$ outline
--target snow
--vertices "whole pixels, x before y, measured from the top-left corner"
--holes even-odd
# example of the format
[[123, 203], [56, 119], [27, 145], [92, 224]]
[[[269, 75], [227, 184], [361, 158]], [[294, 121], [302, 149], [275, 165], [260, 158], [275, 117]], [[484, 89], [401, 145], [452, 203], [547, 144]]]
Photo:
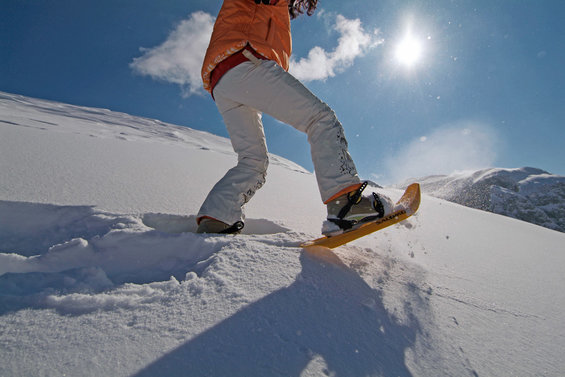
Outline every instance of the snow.
[[[0, 93], [0, 376], [58, 375], [105, 376], [278, 376], [392, 376], [500, 376], [562, 376], [565, 372], [565, 327], [561, 318], [565, 304], [565, 233], [424, 195], [419, 212], [407, 221], [332, 251], [324, 249], [302, 250], [298, 244], [319, 235], [324, 213], [313, 175], [288, 160], [272, 155], [267, 183], [248, 206], [245, 233], [238, 236], [194, 235], [194, 215], [212, 184], [236, 161], [228, 140], [199, 131], [101, 109], [88, 108]], [[522, 177], [524, 190], [541, 178]], [[397, 200], [402, 191], [386, 187], [384, 191]]]

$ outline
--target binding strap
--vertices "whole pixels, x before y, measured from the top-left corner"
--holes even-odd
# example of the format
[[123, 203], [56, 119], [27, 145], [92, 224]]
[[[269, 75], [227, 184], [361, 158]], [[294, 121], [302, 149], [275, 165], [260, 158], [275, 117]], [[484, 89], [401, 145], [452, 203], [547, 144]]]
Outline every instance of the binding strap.
[[374, 192], [373, 191], [374, 202], [373, 206], [377, 212], [377, 218], [382, 218], [384, 215], [385, 214], [385, 210], [382, 202], [379, 196]]
[[340, 219], [335, 219], [331, 218], [327, 220], [337, 225], [340, 229], [345, 231], [350, 229], [357, 223], [356, 221], [352, 221]]
[[241, 231], [244, 227], [244, 223], [242, 221], [238, 221], [234, 223], [234, 224], [220, 232], [218, 233], [223, 234], [233, 234], [241, 232]]
[[368, 183], [366, 180], [361, 186], [360, 188], [353, 192], [348, 194], [347, 199], [348, 197], [348, 201], [344, 207], [339, 212], [337, 217], [341, 220], [345, 217], [352, 207], [354, 205], [359, 203], [362, 197], [362, 193], [365, 188], [367, 187]]

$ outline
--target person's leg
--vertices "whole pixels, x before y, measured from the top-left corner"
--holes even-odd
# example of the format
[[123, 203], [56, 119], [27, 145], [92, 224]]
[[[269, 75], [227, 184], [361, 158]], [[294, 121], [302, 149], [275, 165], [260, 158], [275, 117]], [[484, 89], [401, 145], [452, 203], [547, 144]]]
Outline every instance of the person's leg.
[[252, 108], [233, 101], [214, 91], [217, 106], [224, 120], [234, 150], [238, 155], [238, 165], [229, 170], [221, 180], [216, 184], [208, 195], [201, 208], [197, 217], [199, 220], [205, 217], [209, 217], [223, 222], [230, 225], [244, 219], [242, 207], [265, 182], [268, 160], [267, 148], [260, 113]]
[[320, 100], [290, 74], [271, 61], [260, 61], [256, 63], [247, 62], [243, 63], [229, 71], [220, 81], [214, 91], [216, 99], [224, 99], [228, 98], [235, 103], [244, 104], [249, 107], [268, 114], [279, 120], [292, 126], [308, 135], [308, 140], [311, 146], [311, 154], [322, 200], [326, 202], [340, 192], [358, 187], [360, 183], [355, 166], [348, 152], [347, 145], [342, 126], [329, 106]]

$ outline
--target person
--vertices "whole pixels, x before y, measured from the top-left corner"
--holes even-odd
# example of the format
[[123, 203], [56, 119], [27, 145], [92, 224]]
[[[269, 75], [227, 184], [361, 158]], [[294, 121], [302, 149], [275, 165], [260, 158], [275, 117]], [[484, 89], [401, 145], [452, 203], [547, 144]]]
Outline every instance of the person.
[[261, 116], [265, 113], [307, 134], [316, 177], [322, 200], [327, 206], [328, 216], [322, 227], [322, 233], [329, 234], [350, 228], [353, 224], [381, 217], [391, 212], [393, 204], [386, 196], [374, 194], [367, 196], [362, 193], [367, 184], [361, 181], [349, 152], [343, 128], [332, 109], [313, 94], [300, 82], [288, 73], [291, 50], [290, 20], [302, 14], [313, 15], [317, 5], [317, 0], [224, 0], [215, 23], [202, 68], [203, 86], [212, 96], [222, 116], [238, 161], [212, 189], [197, 214], [198, 233], [237, 233], [244, 227], [243, 207], [265, 183], [268, 164], [268, 154]]

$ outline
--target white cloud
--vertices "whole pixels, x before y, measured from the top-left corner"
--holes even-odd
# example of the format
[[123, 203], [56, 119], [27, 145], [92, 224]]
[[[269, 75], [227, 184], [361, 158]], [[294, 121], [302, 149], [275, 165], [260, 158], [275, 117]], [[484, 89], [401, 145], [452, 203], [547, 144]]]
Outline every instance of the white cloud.
[[212, 31], [215, 19], [210, 14], [199, 11], [191, 14], [189, 18], [180, 22], [161, 45], [147, 49], [142, 49], [143, 55], [134, 59], [130, 66], [137, 73], [150, 76], [155, 79], [173, 83], [180, 85], [185, 96], [201, 92], [202, 84], [200, 75], [202, 64]]
[[332, 26], [340, 35], [337, 48], [330, 53], [317, 46], [311, 49], [307, 57], [297, 61], [292, 58], [291, 63], [290, 72], [297, 78], [302, 81], [323, 80], [331, 77], [351, 66], [356, 58], [363, 55], [368, 50], [382, 43], [382, 39], [378, 35], [378, 29], [371, 33], [367, 33], [363, 28], [359, 19], [348, 19], [341, 15], [337, 15], [335, 24]]
[[388, 159], [385, 163], [387, 173], [386, 175], [390, 183], [400, 183], [407, 178], [415, 178], [437, 174], [449, 174], [456, 171], [475, 170], [492, 166], [496, 159], [498, 143], [495, 131], [488, 126], [479, 123], [467, 122], [436, 129], [431, 134], [418, 137], [410, 142], [405, 146], [401, 146], [397, 154]]
[[[199, 11], [191, 14], [188, 19], [181, 21], [162, 44], [152, 48], [142, 48], [142, 56], [136, 58], [130, 63], [130, 67], [138, 74], [150, 76], [154, 79], [168, 82], [180, 85], [184, 96], [202, 92], [202, 85], [200, 76], [202, 64], [213, 28], [215, 18], [207, 13]], [[314, 47], [309, 53], [307, 58], [303, 58], [298, 61], [292, 59], [290, 71], [294, 76], [303, 81], [323, 80], [333, 76], [351, 66], [356, 58], [362, 55], [372, 48], [382, 43], [382, 39], [378, 36], [378, 29], [369, 34], [364, 30], [359, 19], [348, 19], [341, 15], [337, 15], [332, 26], [340, 35], [338, 39], [338, 46], [330, 53], [319, 47]]]

